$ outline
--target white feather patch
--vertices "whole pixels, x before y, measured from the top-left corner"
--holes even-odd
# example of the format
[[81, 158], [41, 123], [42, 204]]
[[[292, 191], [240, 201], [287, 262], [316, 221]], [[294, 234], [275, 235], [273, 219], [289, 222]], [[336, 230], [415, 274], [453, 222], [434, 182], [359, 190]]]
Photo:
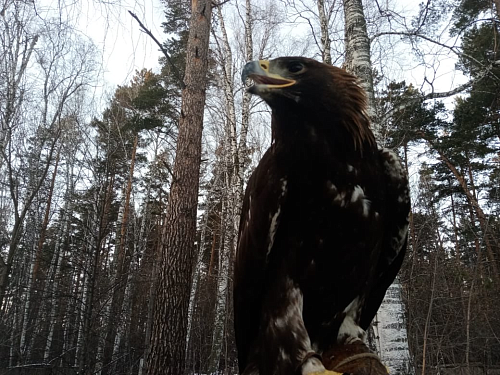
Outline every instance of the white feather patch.
[[387, 174], [392, 178], [398, 180], [403, 180], [405, 175], [405, 171], [396, 153], [391, 150], [387, 149], [383, 149], [382, 152], [386, 156], [386, 160], [384, 162], [384, 167]]
[[270, 216], [271, 222], [269, 232], [269, 242], [267, 252], [268, 256], [274, 244], [274, 241], [276, 233], [278, 226], [279, 216], [281, 211], [281, 207], [279, 205], [276, 212], [271, 218], [271, 214]]
[[[278, 228], [279, 222], [279, 218], [281, 211], [281, 207], [278, 202], [278, 204], [277, 211], [272, 215], [269, 216], [270, 220], [269, 238], [269, 242], [267, 252], [268, 256], [274, 244], [275, 236]], [[284, 197], [287, 191], [287, 182], [286, 178], [282, 178], [280, 179], [281, 185], [281, 194], [280, 192], [281, 197]]]
[[281, 195], [282, 197], [286, 194], [287, 188], [287, 180], [284, 178], [283, 178], [279, 181], [281, 181], [282, 189]]
[[325, 371], [325, 369], [323, 365], [319, 359], [315, 357], [311, 357], [303, 364], [302, 369], [302, 375], [305, 375], [315, 373], [321, 373]]
[[337, 340], [339, 343], [343, 341], [347, 344], [351, 343], [354, 341], [360, 340], [364, 341], [366, 333], [356, 322], [359, 311], [360, 303], [360, 299], [361, 298], [357, 297], [344, 309], [345, 317], [341, 325], [338, 333]]
[[357, 184], [354, 188], [351, 198], [351, 202], [353, 202], [353, 203], [360, 199], [363, 199], [364, 197], [364, 190], [358, 185]]

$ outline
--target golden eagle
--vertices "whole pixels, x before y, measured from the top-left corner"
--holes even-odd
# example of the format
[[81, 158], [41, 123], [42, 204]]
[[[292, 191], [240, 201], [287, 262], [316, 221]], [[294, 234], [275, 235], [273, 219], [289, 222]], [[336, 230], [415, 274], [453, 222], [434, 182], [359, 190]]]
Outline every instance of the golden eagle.
[[250, 77], [254, 83], [248, 91], [261, 97], [272, 109], [272, 143], [249, 180], [243, 203], [235, 265], [234, 288], [235, 330], [240, 374], [286, 375], [333, 372], [326, 371], [324, 354], [334, 346], [352, 347], [364, 341], [367, 328], [377, 312], [385, 293], [400, 269], [406, 248], [410, 203], [407, 177], [397, 155], [386, 149], [378, 150], [366, 112], [366, 96], [355, 77], [341, 69], [302, 57], [283, 57], [268, 61], [261, 60], [247, 63], [242, 74], [243, 81]]

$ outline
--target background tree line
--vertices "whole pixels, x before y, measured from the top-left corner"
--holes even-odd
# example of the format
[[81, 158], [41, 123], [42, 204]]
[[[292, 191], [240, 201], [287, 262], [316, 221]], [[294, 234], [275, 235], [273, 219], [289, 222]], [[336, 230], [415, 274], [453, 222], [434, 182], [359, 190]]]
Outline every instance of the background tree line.
[[[99, 50], [63, 16], [66, 8], [59, 9], [59, 17], [42, 17], [32, 2], [6, 0], [0, 12], [0, 373], [30, 373], [41, 368], [54, 372], [128, 374], [154, 373], [152, 342], [171, 314], [155, 311], [155, 303], [169, 295], [185, 297], [184, 331], [175, 339], [187, 373], [236, 373], [237, 367], [232, 328], [231, 273], [244, 183], [269, 144], [269, 109], [246, 93], [239, 77], [245, 61], [285, 55], [305, 55], [355, 71], [370, 94], [370, 110], [379, 143], [398, 150], [411, 177], [413, 203], [408, 256], [400, 277], [396, 298], [402, 301], [404, 319], [389, 321], [377, 319], [378, 331], [402, 326], [408, 334], [393, 346], [403, 364], [388, 363], [398, 373], [437, 374], [500, 373], [500, 167], [500, 69], [499, 42], [500, 3], [490, 0], [430, 0], [410, 9], [399, 4], [350, 0], [234, 0], [210, 4], [208, 53], [204, 60], [208, 72], [200, 158], [188, 161], [200, 170], [198, 204], [188, 209], [197, 224], [181, 267], [174, 267], [171, 274], [178, 276], [178, 284], [164, 284], [177, 247], [164, 245], [175, 235], [169, 209], [174, 211], [175, 185], [181, 183], [176, 166], [183, 129], [184, 99], [189, 61], [190, 16], [200, 10], [181, 0], [164, 0], [163, 47], [170, 58], [160, 58], [161, 71], [155, 72], [147, 68], [136, 72], [131, 82], [117, 87], [103, 110], [96, 111], [92, 98], [99, 65]], [[450, 67], [463, 75], [461, 83], [440, 80], [445, 60], [453, 57]], [[387, 343], [377, 343], [381, 352]]]

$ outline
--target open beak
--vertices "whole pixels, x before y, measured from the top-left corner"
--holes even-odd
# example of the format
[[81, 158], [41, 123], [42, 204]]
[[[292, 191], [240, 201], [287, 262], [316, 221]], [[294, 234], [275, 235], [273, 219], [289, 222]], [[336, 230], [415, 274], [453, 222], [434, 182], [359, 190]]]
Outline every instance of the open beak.
[[295, 80], [285, 78], [278, 74], [270, 72], [270, 62], [266, 60], [255, 60], [247, 63], [242, 72], [242, 80], [245, 84], [247, 78], [254, 80], [254, 84], [248, 91], [255, 94], [267, 89], [284, 88], [296, 84]]

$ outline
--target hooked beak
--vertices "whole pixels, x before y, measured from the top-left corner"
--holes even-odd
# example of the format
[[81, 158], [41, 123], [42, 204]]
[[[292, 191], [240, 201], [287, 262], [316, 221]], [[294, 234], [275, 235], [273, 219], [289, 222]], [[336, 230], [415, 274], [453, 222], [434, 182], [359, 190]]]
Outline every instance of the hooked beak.
[[270, 89], [276, 89], [288, 87], [294, 85], [297, 81], [282, 77], [281, 74], [271, 73], [270, 68], [270, 62], [266, 60], [255, 60], [247, 63], [242, 72], [242, 80], [245, 84], [247, 78], [254, 80], [254, 85], [249, 88], [248, 91], [253, 94], [259, 94]]

